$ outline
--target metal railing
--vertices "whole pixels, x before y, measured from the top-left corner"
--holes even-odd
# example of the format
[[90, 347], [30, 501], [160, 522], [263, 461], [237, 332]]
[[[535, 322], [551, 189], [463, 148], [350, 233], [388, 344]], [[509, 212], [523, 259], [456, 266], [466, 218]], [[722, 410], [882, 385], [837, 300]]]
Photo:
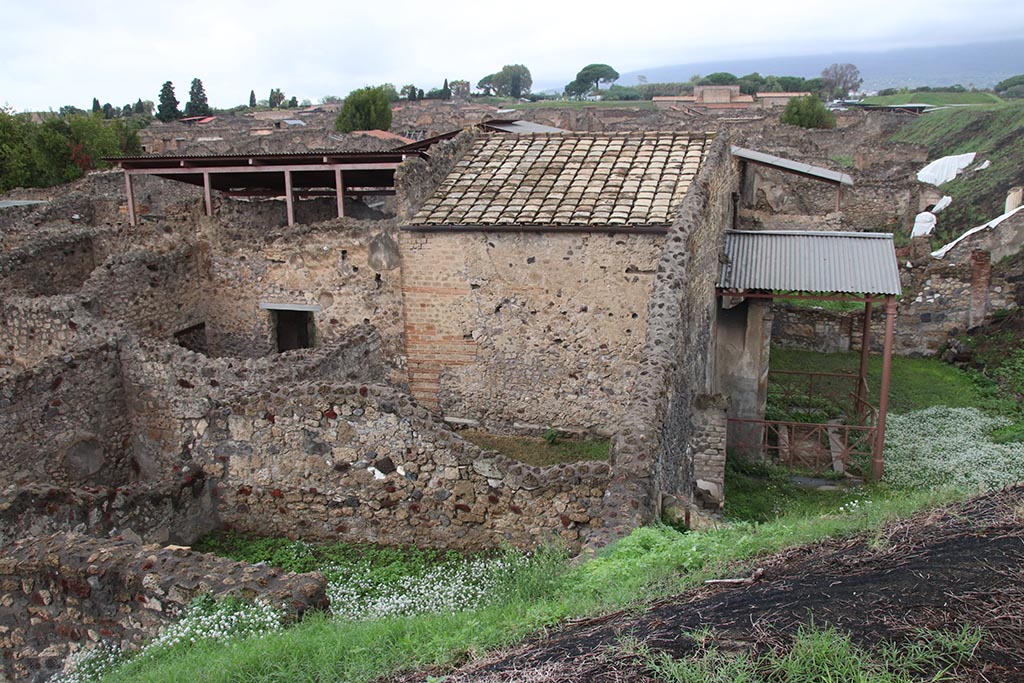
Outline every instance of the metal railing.
[[811, 414], [818, 412], [829, 417], [825, 421], [813, 421], [729, 418], [729, 448], [733, 452], [760, 459], [767, 459], [782, 465], [806, 468], [815, 471], [827, 469], [844, 472], [856, 457], [870, 458], [876, 446], [877, 407], [870, 403], [867, 382], [857, 374], [786, 371], [769, 371], [769, 392], [773, 403], [792, 407], [795, 413], [805, 409]]

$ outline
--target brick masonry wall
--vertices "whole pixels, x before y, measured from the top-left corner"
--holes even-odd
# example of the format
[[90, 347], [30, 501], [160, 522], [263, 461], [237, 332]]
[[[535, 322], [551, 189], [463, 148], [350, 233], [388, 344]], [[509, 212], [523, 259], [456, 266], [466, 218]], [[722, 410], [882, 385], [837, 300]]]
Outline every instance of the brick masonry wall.
[[629, 402], [624, 425], [612, 439], [612, 479], [607, 496], [602, 528], [592, 536], [592, 545], [603, 544], [659, 517], [661, 504], [668, 497], [685, 507], [692, 501], [694, 478], [693, 451], [697, 432], [693, 410], [694, 398], [710, 390], [716, 303], [715, 292], [719, 255], [723, 247], [724, 231], [732, 224], [732, 192], [738, 188], [738, 175], [728, 153], [730, 141], [722, 135], [715, 142], [695, 183], [691, 186], [668, 237], [659, 263], [649, 306], [647, 335], [637, 379]]
[[59, 533], [49, 536], [21, 539], [5, 547], [0, 563], [0, 638], [0, 678], [41, 683], [62, 669], [64, 657], [86, 646], [105, 641], [134, 649], [175, 618], [198, 595], [209, 594], [218, 597], [261, 598], [284, 611], [292, 621], [308, 610], [326, 608], [325, 580], [321, 574], [294, 574], [267, 567], [245, 564], [181, 549], [140, 546], [128, 540], [94, 539], [74, 534]]
[[663, 237], [658, 235], [580, 233], [464, 232], [401, 232], [401, 243], [404, 262], [402, 285], [406, 318], [406, 343], [412, 391], [421, 403], [439, 407], [446, 416], [473, 420], [499, 431], [542, 430], [550, 426], [576, 431], [612, 430], [621, 420], [626, 398], [634, 381], [646, 327], [646, 308]]

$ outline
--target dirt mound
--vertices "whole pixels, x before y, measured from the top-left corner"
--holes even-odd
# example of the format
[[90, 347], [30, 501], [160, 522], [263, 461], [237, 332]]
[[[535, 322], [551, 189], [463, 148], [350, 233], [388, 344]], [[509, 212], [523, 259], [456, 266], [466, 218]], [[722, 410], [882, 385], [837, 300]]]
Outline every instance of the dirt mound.
[[1024, 487], [1015, 487], [895, 524], [872, 536], [833, 541], [780, 553], [760, 562], [749, 584], [714, 584], [653, 604], [645, 612], [625, 611], [598, 618], [566, 623], [559, 631], [465, 666], [444, 680], [448, 683], [480, 683], [484, 681], [561, 682], [653, 680], [637, 658], [622, 647], [623, 637], [681, 658], [696, 651], [692, 633], [708, 627], [718, 647], [759, 651], [786, 643], [800, 626], [831, 627], [849, 633], [855, 642], [868, 649], [885, 640], [899, 642], [913, 639], [920, 628], [952, 630], [960, 626], [980, 627], [985, 635], [970, 661], [951, 674], [956, 681], [1024, 681]]

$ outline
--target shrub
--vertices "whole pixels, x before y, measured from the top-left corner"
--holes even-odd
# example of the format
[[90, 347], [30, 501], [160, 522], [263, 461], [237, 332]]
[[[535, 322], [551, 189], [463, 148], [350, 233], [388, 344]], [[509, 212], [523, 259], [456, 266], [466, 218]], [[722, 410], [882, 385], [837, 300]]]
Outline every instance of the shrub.
[[822, 128], [826, 129], [835, 127], [835, 117], [825, 106], [817, 96], [809, 95], [804, 97], [791, 99], [787, 104], [785, 109], [780, 118], [782, 123], [808, 128]]
[[336, 120], [335, 127], [337, 131], [347, 133], [359, 130], [389, 130], [392, 120], [392, 112], [387, 93], [382, 85], [377, 87], [367, 87], [353, 91], [346, 98], [343, 106]]

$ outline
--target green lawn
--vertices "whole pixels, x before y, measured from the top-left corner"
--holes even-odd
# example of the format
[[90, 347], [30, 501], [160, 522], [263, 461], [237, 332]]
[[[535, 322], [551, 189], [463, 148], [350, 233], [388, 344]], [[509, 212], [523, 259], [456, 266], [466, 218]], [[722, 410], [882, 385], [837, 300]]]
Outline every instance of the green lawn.
[[909, 92], [883, 96], [868, 97], [864, 99], [864, 103], [879, 105], [894, 105], [915, 103], [922, 104], [929, 104], [939, 106], [943, 105], [988, 104], [999, 104], [1004, 101], [993, 93], [981, 92]]

